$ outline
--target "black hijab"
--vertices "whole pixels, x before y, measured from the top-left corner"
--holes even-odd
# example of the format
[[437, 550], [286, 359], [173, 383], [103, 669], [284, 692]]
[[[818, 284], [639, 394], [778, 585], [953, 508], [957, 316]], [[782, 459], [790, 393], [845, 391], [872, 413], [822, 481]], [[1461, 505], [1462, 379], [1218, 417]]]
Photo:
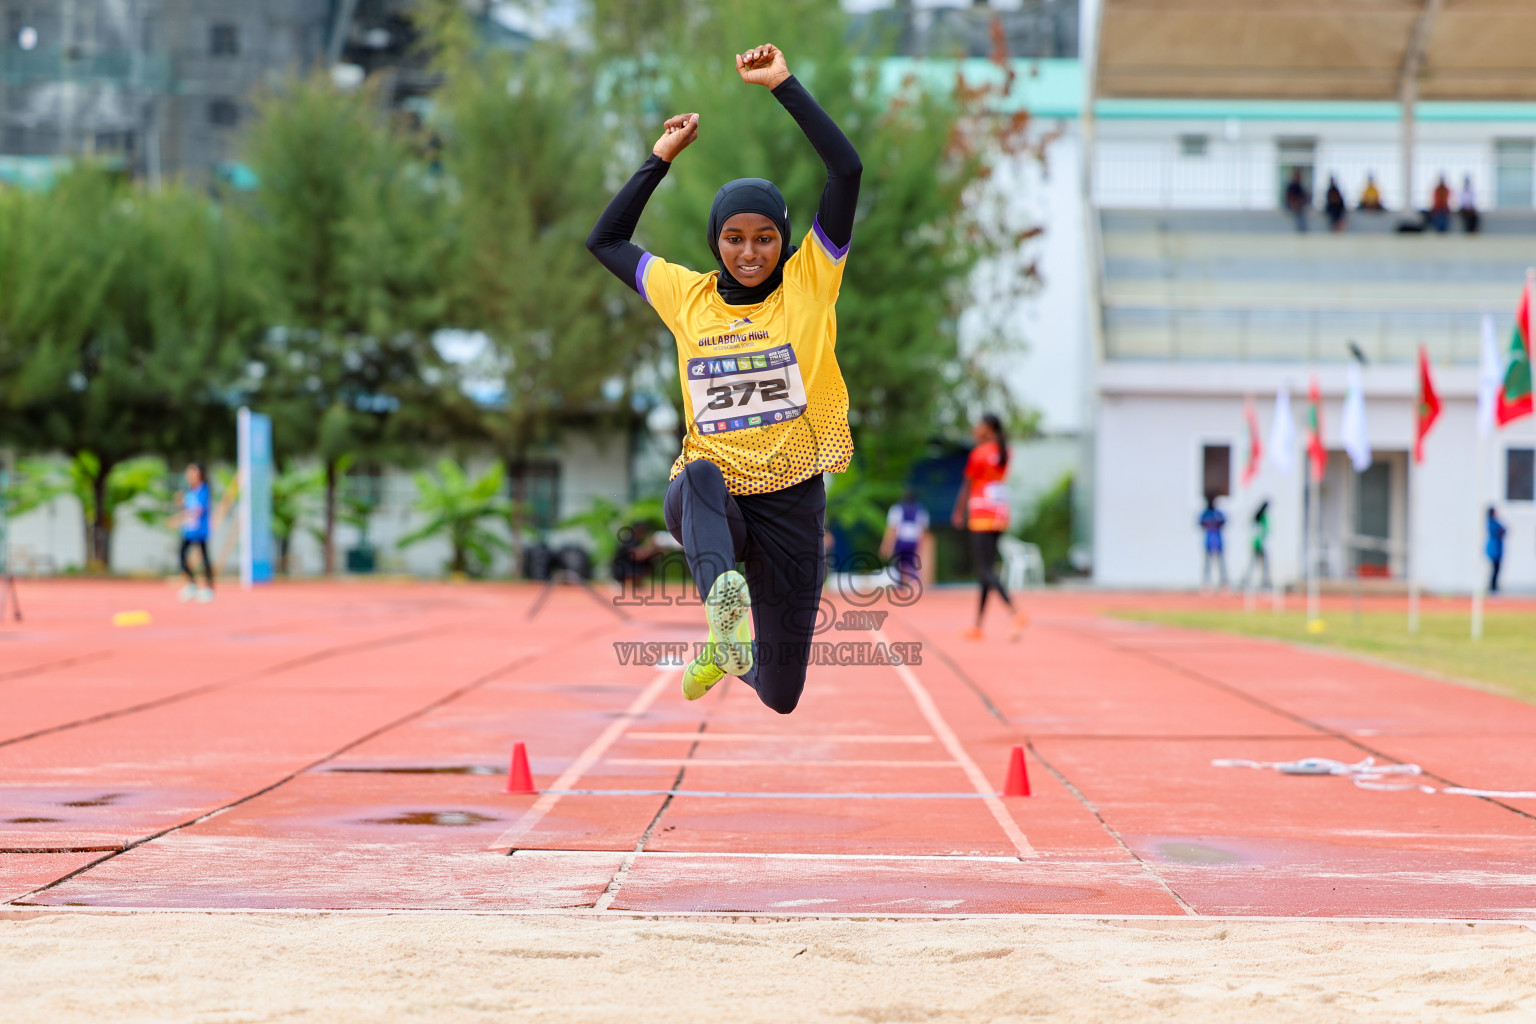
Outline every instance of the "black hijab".
[[[758, 178], [743, 178], [726, 183], [717, 193], [710, 211], [708, 234], [709, 246], [716, 259], [720, 274], [717, 287], [722, 299], [729, 305], [754, 305], [766, 299], [781, 284], [784, 264], [797, 249], [790, 242], [790, 222], [788, 208], [778, 188], [769, 180]], [[779, 231], [782, 239], [779, 261], [766, 280], [757, 285], [749, 287], [741, 284], [731, 275], [720, 256], [719, 235], [725, 222], [737, 213], [757, 213], [770, 219]]]

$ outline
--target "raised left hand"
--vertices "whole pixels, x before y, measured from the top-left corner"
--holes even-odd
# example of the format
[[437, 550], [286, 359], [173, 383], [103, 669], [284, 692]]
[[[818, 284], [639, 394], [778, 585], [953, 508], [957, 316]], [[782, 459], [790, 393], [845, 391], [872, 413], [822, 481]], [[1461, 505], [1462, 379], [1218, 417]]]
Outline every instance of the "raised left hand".
[[752, 84], [759, 84], [771, 89], [775, 88], [790, 76], [783, 52], [772, 44], [764, 44], [751, 50], [736, 55], [736, 68], [743, 81]]

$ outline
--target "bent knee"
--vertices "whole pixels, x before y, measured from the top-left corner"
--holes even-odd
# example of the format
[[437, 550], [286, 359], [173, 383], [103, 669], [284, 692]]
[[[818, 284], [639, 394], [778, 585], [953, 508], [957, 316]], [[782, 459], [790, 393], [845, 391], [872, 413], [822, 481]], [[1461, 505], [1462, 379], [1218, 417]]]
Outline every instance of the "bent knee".
[[685, 464], [683, 474], [691, 484], [696, 486], [718, 481], [723, 487], [723, 473], [715, 463], [706, 459], [699, 459]]
[[762, 701], [768, 708], [781, 715], [788, 715], [796, 709], [800, 697], [799, 693], [786, 696], [762, 697]]

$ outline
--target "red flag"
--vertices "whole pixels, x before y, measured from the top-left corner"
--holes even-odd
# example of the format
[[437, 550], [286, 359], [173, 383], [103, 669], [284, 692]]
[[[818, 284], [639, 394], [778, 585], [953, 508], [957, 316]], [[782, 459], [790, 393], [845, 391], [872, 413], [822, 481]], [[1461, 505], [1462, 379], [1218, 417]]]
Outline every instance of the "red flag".
[[1441, 412], [1441, 402], [1434, 388], [1426, 349], [1421, 345], [1419, 349], [1419, 372], [1418, 399], [1416, 405], [1416, 427], [1414, 453], [1415, 463], [1423, 461], [1423, 441]]
[[1531, 344], [1531, 282], [1529, 276], [1522, 291], [1509, 347], [1506, 366], [1501, 386], [1497, 394], [1496, 419], [1500, 427], [1520, 417], [1533, 414]]
[[1260, 430], [1252, 395], [1245, 396], [1244, 409], [1245, 426], [1248, 438], [1247, 458], [1241, 477], [1241, 485], [1244, 489], [1248, 488], [1259, 473], [1263, 452]]
[[1313, 482], [1321, 482], [1324, 478], [1326, 468], [1327, 452], [1322, 439], [1322, 417], [1320, 389], [1317, 379], [1313, 377], [1309, 385], [1309, 407], [1307, 425], [1307, 449]]

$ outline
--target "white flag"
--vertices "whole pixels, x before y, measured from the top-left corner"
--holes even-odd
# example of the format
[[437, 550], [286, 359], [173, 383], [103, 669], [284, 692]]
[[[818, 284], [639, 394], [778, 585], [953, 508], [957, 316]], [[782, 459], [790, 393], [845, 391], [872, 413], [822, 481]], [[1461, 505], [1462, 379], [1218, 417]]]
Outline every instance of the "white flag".
[[1297, 434], [1288, 389], [1284, 387], [1277, 390], [1272, 426], [1268, 444], [1267, 456], [1272, 466], [1281, 474], [1289, 474], [1294, 467]]
[[1356, 472], [1363, 472], [1370, 467], [1372, 460], [1368, 434], [1362, 378], [1359, 365], [1351, 361], [1347, 369], [1347, 392], [1341, 422], [1340, 434], [1342, 445], [1349, 456]]
[[1477, 425], [1479, 434], [1485, 437], [1492, 435], [1495, 429], [1496, 405], [1498, 393], [1503, 384], [1504, 368], [1497, 344], [1494, 316], [1486, 312], [1482, 319], [1482, 340], [1478, 386]]

